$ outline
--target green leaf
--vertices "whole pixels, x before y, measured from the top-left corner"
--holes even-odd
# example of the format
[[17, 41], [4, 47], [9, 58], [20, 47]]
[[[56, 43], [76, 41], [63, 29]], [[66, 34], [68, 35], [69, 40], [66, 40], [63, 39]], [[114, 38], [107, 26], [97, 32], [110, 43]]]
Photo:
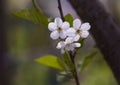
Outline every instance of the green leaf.
[[65, 51], [64, 55], [63, 53], [64, 62], [69, 65], [70, 61], [71, 62], [70, 58], [69, 53]]
[[42, 13], [38, 10], [34, 8], [30, 8], [32, 9], [25, 9], [18, 11], [12, 14], [15, 16], [26, 20], [34, 22], [34, 23], [47, 25], [48, 23], [47, 17]]
[[64, 66], [59, 62], [59, 57], [52, 55], [47, 55], [43, 56], [34, 60], [37, 62], [48, 66], [61, 70], [65, 70]]
[[65, 51], [65, 53], [64, 53], [62, 58], [64, 58], [62, 60], [64, 61], [66, 68], [66, 70], [72, 71], [74, 67], [74, 66], [71, 60], [69, 53]]
[[66, 22], [67, 20], [70, 24], [70, 26], [73, 26], [73, 18], [71, 14], [68, 14], [64, 16]]
[[93, 59], [97, 53], [98, 52], [94, 52], [84, 58], [82, 63], [81, 66], [80, 71], [82, 72], [85, 68], [91, 61]]

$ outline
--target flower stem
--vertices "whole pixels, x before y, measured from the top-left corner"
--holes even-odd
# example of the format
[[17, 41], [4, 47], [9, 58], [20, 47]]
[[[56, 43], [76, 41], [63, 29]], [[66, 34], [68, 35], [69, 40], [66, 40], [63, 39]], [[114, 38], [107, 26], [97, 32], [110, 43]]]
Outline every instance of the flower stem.
[[76, 85], [80, 85], [79, 80], [78, 73], [75, 63], [74, 64], [74, 76], [76, 83]]
[[76, 84], [76, 85], [80, 85], [78, 74], [78, 72], [75, 61], [75, 55], [71, 54], [73, 53], [71, 51], [70, 54], [71, 60], [74, 66], [73, 71], [73, 76], [75, 80]]
[[61, 2], [62, 1], [58, 0], [58, 7], [60, 14], [61, 17], [64, 22], [64, 17], [62, 8], [61, 3]]
[[32, 3], [34, 7], [38, 12], [39, 10], [39, 9], [36, 4], [35, 0], [32, 0]]

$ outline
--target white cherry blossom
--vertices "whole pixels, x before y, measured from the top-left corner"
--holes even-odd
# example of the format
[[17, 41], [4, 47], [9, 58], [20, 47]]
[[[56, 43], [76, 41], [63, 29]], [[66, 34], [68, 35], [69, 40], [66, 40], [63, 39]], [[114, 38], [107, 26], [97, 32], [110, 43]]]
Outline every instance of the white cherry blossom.
[[59, 41], [56, 47], [58, 49], [64, 49], [65, 47], [65, 42], [64, 41], [60, 41], [60, 43]]
[[68, 37], [65, 41], [61, 41], [58, 43], [56, 48], [59, 49], [69, 51], [73, 51], [76, 47], [80, 47], [82, 45], [79, 43], [77, 43], [72, 40], [73, 38], [72, 37]]
[[77, 41], [81, 38], [87, 38], [89, 34], [89, 32], [88, 32], [90, 28], [91, 27], [89, 23], [86, 22], [86, 23], [81, 24], [81, 21], [79, 19], [75, 19], [73, 22], [73, 27], [72, 27], [66, 31], [66, 35], [74, 38], [74, 41]]
[[64, 51], [74, 51], [75, 49], [76, 48], [81, 46], [81, 44], [77, 42], [80, 38], [87, 38], [87, 37], [89, 34], [89, 32], [88, 32], [90, 28], [91, 27], [89, 23], [83, 23], [83, 25], [79, 19], [75, 19], [73, 22], [73, 28], [72, 26], [71, 28], [69, 23], [65, 21], [64, 23], [61, 18], [57, 17], [58, 18], [55, 18], [54, 22], [50, 22], [48, 25], [48, 28], [51, 32], [50, 37], [55, 40], [59, 38], [63, 40], [61, 41], [59, 41], [56, 47], [56, 48], [61, 50], [62, 54]]
[[57, 17], [58, 18], [55, 18], [54, 22], [50, 22], [48, 25], [48, 29], [51, 31], [52, 31], [50, 35], [51, 38], [54, 39], [54, 40], [59, 38], [64, 39], [66, 38], [66, 31], [70, 26], [70, 24], [69, 23], [65, 21], [64, 23], [61, 18]]
[[69, 51], [73, 51], [76, 47], [80, 47], [82, 45], [79, 43], [68, 43], [70, 44], [66, 44], [65, 49], [65, 50]]

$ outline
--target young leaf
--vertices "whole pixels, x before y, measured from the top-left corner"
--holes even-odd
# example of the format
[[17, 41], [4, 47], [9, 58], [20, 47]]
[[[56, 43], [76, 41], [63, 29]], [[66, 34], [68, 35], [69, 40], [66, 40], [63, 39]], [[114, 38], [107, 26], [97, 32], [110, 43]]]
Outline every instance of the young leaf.
[[48, 66], [61, 70], [65, 70], [64, 66], [60, 64], [62, 63], [59, 63], [59, 57], [52, 55], [47, 55], [43, 56], [34, 60], [37, 62]]
[[31, 21], [38, 24], [42, 24], [40, 23], [47, 25], [48, 23], [47, 17], [42, 13], [36, 9], [34, 8], [30, 8], [32, 9], [25, 9], [18, 11], [12, 14], [15, 16], [26, 20]]
[[67, 20], [70, 24], [70, 26], [73, 26], [73, 18], [71, 14], [68, 14], [64, 16], [66, 22]]
[[69, 53], [65, 51], [65, 53], [63, 55], [63, 60], [66, 65], [67, 65], [66, 68], [71, 71], [73, 70], [74, 66], [71, 60]]
[[84, 58], [84, 59], [81, 65], [80, 71], [82, 72], [85, 68], [91, 61], [97, 53], [98, 52], [94, 52], [92, 53]]

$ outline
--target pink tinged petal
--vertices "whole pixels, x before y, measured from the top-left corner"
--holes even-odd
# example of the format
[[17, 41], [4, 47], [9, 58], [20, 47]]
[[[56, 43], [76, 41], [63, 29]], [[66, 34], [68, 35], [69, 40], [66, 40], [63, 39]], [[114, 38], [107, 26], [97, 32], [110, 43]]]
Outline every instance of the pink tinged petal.
[[85, 31], [89, 30], [91, 26], [90, 25], [89, 23], [84, 23], [82, 24], [80, 29], [83, 31]]
[[80, 39], [80, 35], [78, 34], [74, 37], [74, 41], [78, 41]]
[[48, 24], [48, 29], [51, 31], [53, 31], [57, 29], [57, 25], [54, 23], [52, 22]]
[[64, 41], [60, 41], [57, 45], [56, 48], [58, 49], [62, 49], [66, 46], [65, 45]]
[[74, 45], [74, 47], [80, 47], [82, 45], [79, 43], [73, 43]]
[[65, 30], [67, 30], [70, 26], [71, 25], [67, 22], [64, 22], [62, 25], [62, 29]]
[[61, 27], [63, 23], [62, 19], [58, 17], [56, 19], [55, 17], [55, 22], [59, 28], [60, 27]]
[[74, 38], [73, 37], [69, 37], [67, 38], [66, 38], [65, 42], [66, 44], [70, 44], [70, 43], [74, 42]]
[[87, 31], [82, 31], [80, 35], [81, 35], [82, 38], [87, 38], [89, 34], [89, 32]]
[[60, 31], [60, 33], [59, 34], [61, 39], [65, 39], [66, 37], [66, 35], [64, 31]]
[[75, 19], [73, 22], [73, 26], [75, 29], [79, 29], [81, 24], [81, 23], [80, 19]]
[[59, 32], [57, 31], [53, 31], [50, 35], [50, 37], [54, 40], [59, 38]]
[[74, 28], [70, 28], [66, 31], [66, 35], [70, 37], [75, 36], [75, 34], [76, 30]]

